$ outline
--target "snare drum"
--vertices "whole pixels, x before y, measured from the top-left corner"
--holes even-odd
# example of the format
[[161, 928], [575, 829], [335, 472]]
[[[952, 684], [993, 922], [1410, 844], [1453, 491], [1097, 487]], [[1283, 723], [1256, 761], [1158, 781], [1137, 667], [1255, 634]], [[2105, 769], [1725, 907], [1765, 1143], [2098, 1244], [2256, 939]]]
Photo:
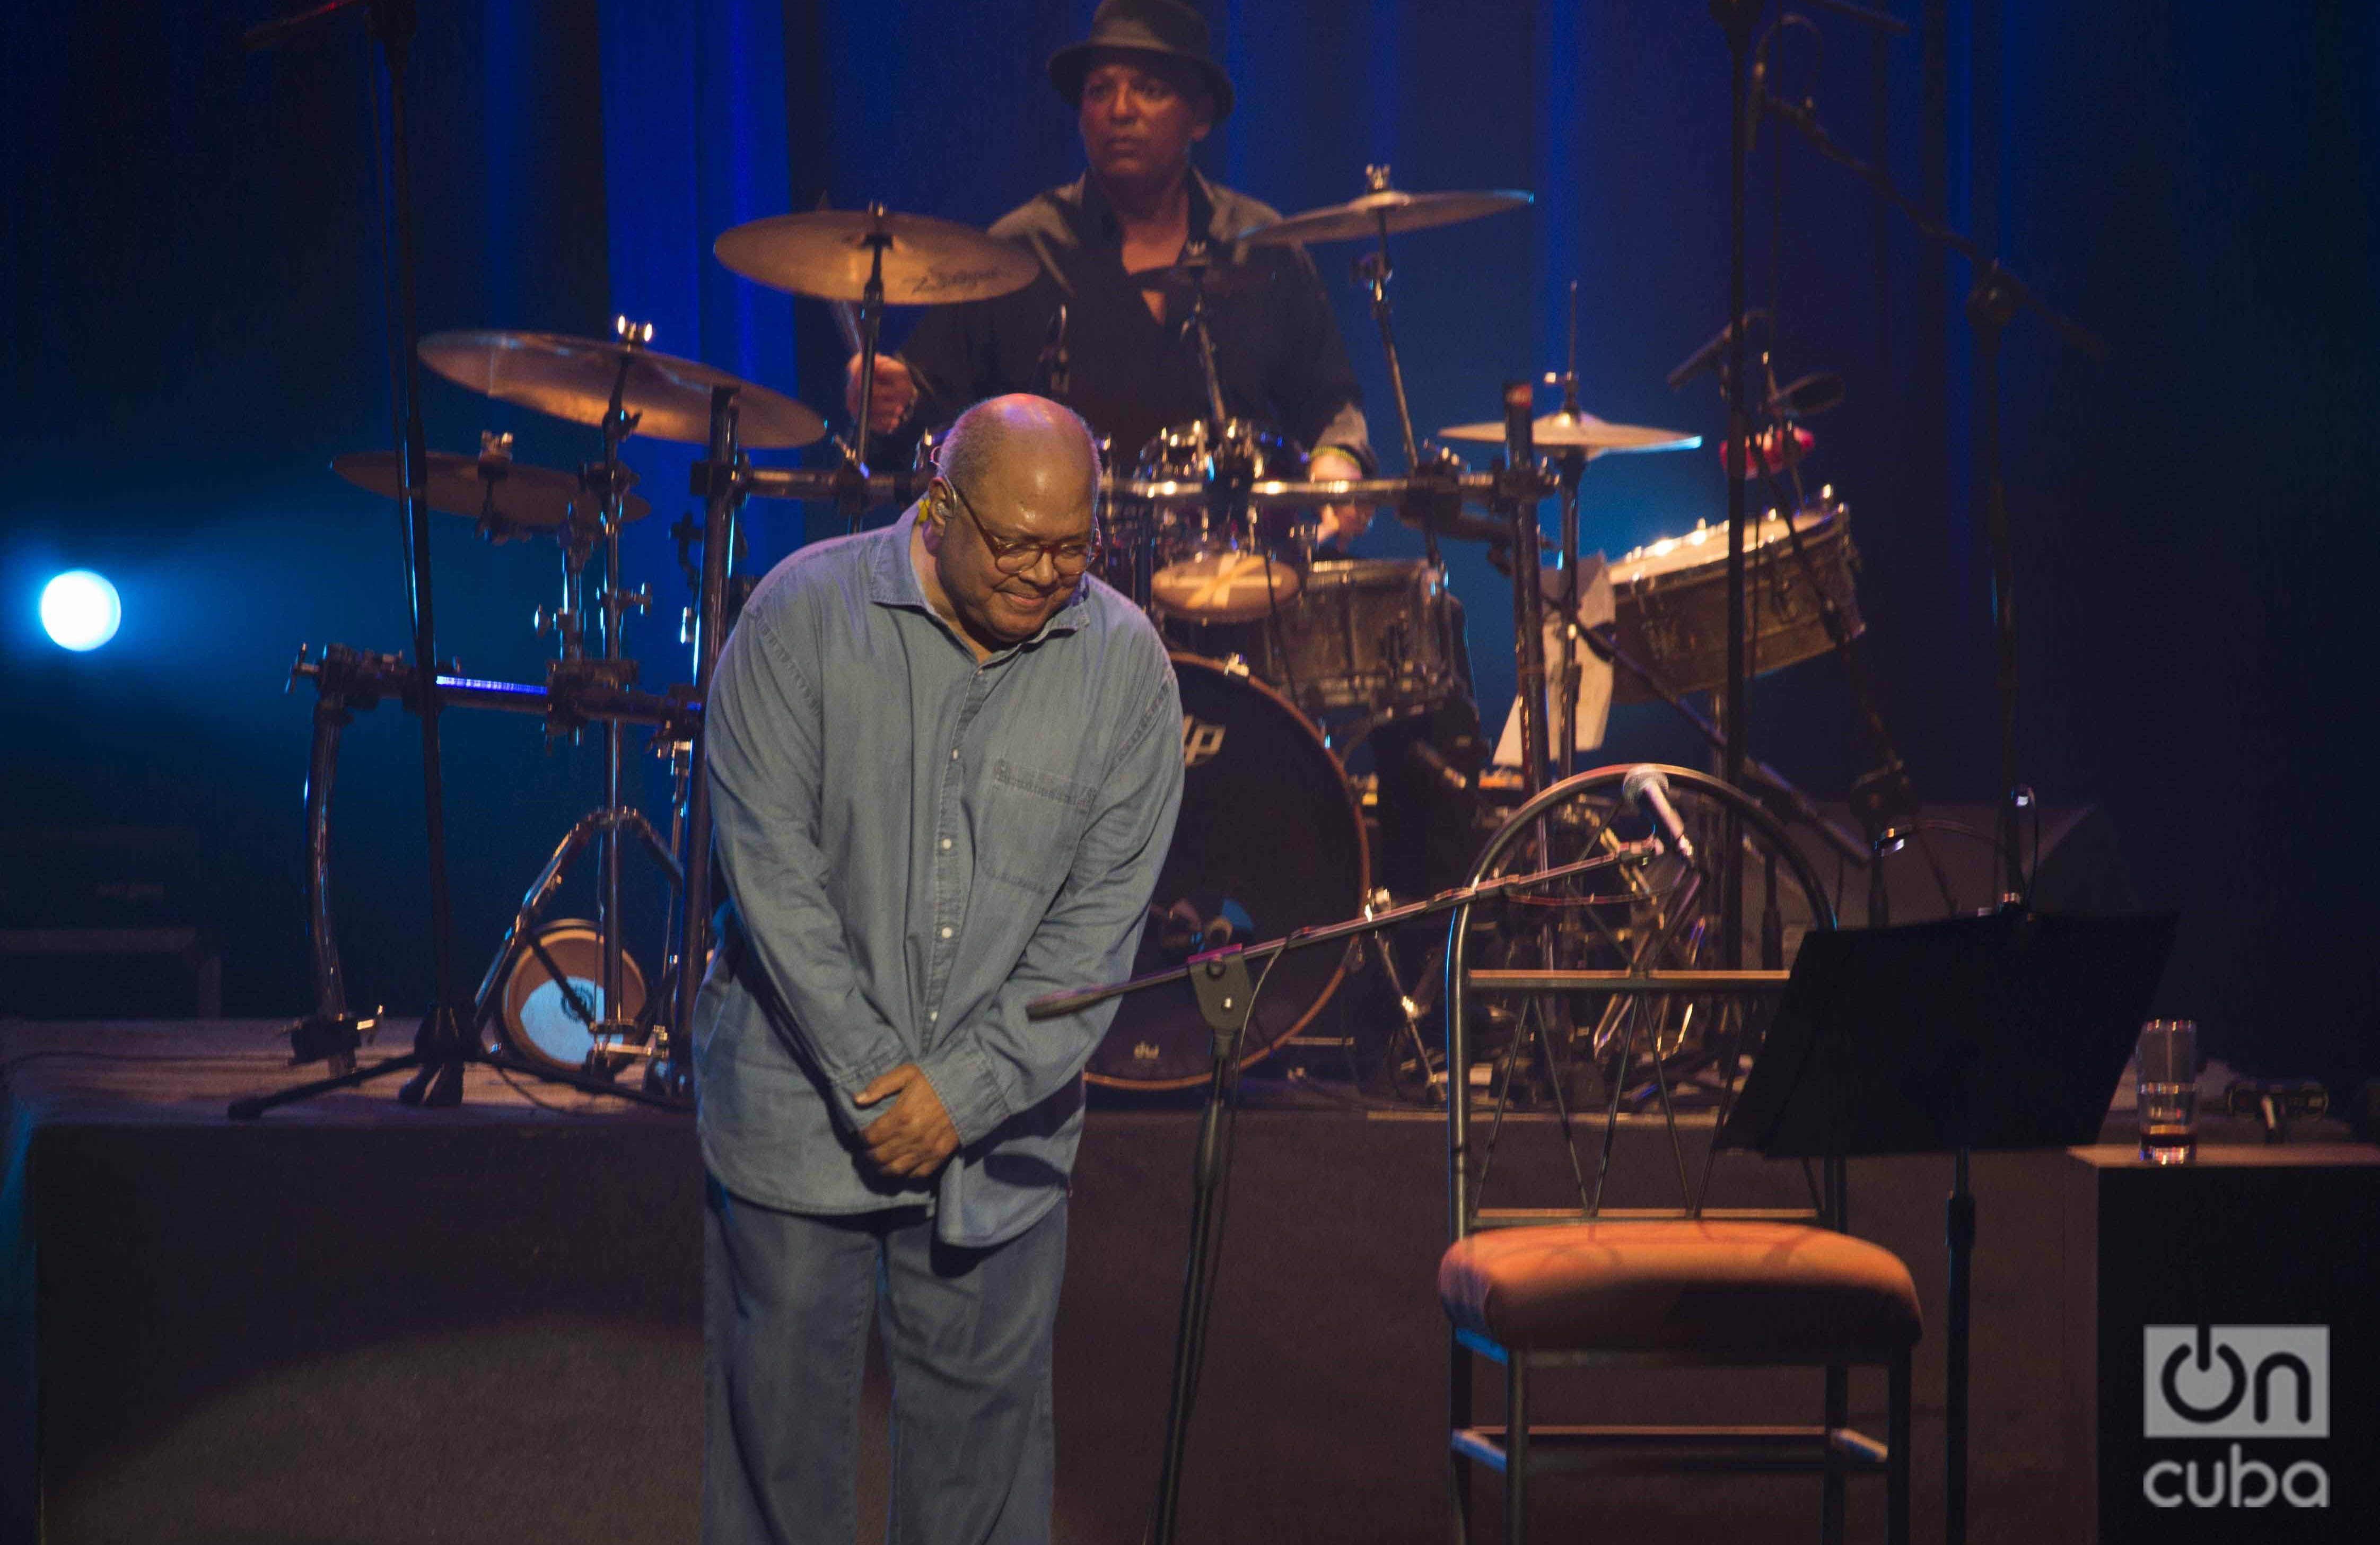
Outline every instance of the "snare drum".
[[1169, 427], [1151, 439], [1141, 451], [1135, 481], [1206, 483], [1219, 494], [1214, 503], [1155, 507], [1155, 568], [1148, 590], [1156, 605], [1167, 614], [1194, 622], [1249, 622], [1262, 616], [1297, 595], [1304, 580], [1302, 529], [1312, 518], [1286, 509], [1269, 510], [1255, 517], [1232, 505], [1228, 493], [1233, 485], [1261, 480], [1303, 480], [1307, 457], [1292, 441], [1245, 420], [1232, 420], [1217, 431], [1203, 420]]

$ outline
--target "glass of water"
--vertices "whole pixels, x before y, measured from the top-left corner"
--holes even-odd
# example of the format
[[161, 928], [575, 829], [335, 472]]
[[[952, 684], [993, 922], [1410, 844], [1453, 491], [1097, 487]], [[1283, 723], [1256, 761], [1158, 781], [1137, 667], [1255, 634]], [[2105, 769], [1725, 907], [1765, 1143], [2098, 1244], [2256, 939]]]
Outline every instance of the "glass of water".
[[2141, 1157], [2149, 1162], [2164, 1165], [2189, 1163], [2194, 1158], [2197, 1071], [2196, 1026], [2189, 1020], [2152, 1020], [2145, 1023], [2136, 1048], [2137, 1093], [2136, 1101]]

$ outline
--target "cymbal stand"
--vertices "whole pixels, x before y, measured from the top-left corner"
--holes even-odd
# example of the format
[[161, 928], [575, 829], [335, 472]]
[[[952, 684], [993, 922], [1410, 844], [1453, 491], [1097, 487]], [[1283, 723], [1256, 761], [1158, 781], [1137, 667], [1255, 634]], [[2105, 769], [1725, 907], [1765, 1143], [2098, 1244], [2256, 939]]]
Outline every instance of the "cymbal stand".
[[[562, 584], [559, 602], [551, 612], [540, 607], [532, 615], [532, 626], [540, 638], [551, 634], [556, 640], [557, 659], [570, 663], [585, 658], [584, 572], [601, 525], [601, 496], [594, 471], [582, 469], [580, 478], [581, 494], [596, 500], [598, 514], [591, 522], [582, 512], [582, 505], [575, 501], [555, 532], [562, 566]], [[482, 477], [487, 476], [483, 457]]]
[[1508, 382], [1502, 391], [1506, 425], [1506, 462], [1494, 500], [1498, 511], [1509, 520], [1512, 533], [1516, 670], [1524, 797], [1532, 798], [1544, 788], [1548, 755], [1545, 716], [1547, 669], [1542, 635], [1542, 552], [1536, 506], [1545, 491], [1533, 444], [1533, 395], [1529, 382]]
[[1253, 460], [1229, 453], [1225, 427], [1229, 420], [1207, 315], [1207, 273], [1214, 258], [1203, 240], [1187, 246], [1178, 263], [1191, 277], [1191, 306], [1182, 326], [1195, 345], [1209, 415], [1207, 488], [1209, 530], [1245, 529], [1262, 553], [1269, 554], [1263, 542], [1259, 513], [1249, 505], [1246, 493], [1257, 471]]
[[[737, 436], [739, 411], [735, 386], [713, 387], [705, 460], [695, 468], [693, 492], [704, 499], [700, 575], [692, 642], [695, 698], [707, 705], [725, 632], [730, 570], [735, 555], [736, 514], [746, 496]], [[695, 1006], [710, 952], [712, 819], [705, 764], [708, 713], [697, 724], [680, 814], [685, 844], [680, 943], [667, 1060], [648, 1070], [673, 1089], [690, 1088], [692, 1034]]]
[[839, 500], [850, 532], [857, 532], [866, 506], [864, 481], [867, 476], [874, 390], [874, 366], [879, 356], [884, 298], [882, 275], [883, 255], [892, 239], [880, 224], [887, 214], [882, 203], [871, 202], [867, 213], [878, 224], [861, 240], [870, 252], [870, 269], [857, 313], [860, 346], [859, 399], [856, 421], [844, 468], [845, 492]]
[[[1393, 271], [1389, 250], [1388, 215], [1384, 210], [1378, 214], [1377, 249], [1355, 261], [1354, 276], [1366, 288], [1380, 335], [1408, 473], [1418, 472], [1421, 461], [1394, 334], [1387, 286]], [[1366, 192], [1384, 192], [1391, 189], [1390, 167], [1384, 164], [1366, 166]], [[1434, 567], [1443, 566], [1435, 529], [1423, 527], [1427, 561]]]
[[[674, 889], [684, 883], [679, 863], [627, 797], [627, 723], [609, 716], [604, 724], [605, 797], [603, 807], [574, 823], [522, 900], [475, 997], [474, 1030], [485, 1034], [510, 973], [523, 953], [535, 956], [561, 989], [565, 1011], [582, 1022], [599, 1053], [649, 1054], [660, 994], [650, 994], [644, 1010], [633, 1020], [620, 1014], [626, 996], [624, 853], [631, 838], [643, 845]], [[620, 317], [613, 329], [622, 345], [613, 390], [600, 425], [604, 445], [601, 462], [581, 471], [582, 487], [596, 497], [597, 511], [590, 527], [574, 507], [558, 535], [564, 546], [565, 600], [551, 622], [558, 654], [548, 669], [549, 692], [561, 701], [588, 686], [617, 691], [634, 687], [638, 669], [625, 649], [625, 616], [650, 608], [650, 587], [628, 591], [623, 581], [621, 543], [626, 492], [635, 480], [621, 461], [621, 444], [636, 431], [640, 416], [625, 410], [625, 385], [638, 349], [651, 340], [653, 327]], [[600, 998], [593, 1005], [547, 954], [535, 931], [558, 893], [565, 874], [591, 842], [596, 853]], [[598, 535], [603, 543], [602, 588], [597, 607], [602, 653], [588, 659], [580, 619], [585, 569]], [[576, 742], [585, 721], [565, 713], [549, 720], [549, 735], [566, 729]]]
[[1203, 242], [1195, 243], [1182, 254], [1178, 266], [1191, 277], [1191, 308], [1183, 323], [1184, 331], [1195, 342], [1210, 422], [1218, 439], [1229, 417], [1220, 386], [1206, 310], [1207, 291], [1206, 276], [1212, 259]]
[[[1579, 483], [1589, 456], [1582, 447], [1567, 447], [1555, 462], [1560, 503], [1560, 531], [1561, 605], [1566, 616], [1574, 616], [1579, 609], [1578, 571], [1580, 554]], [[1555, 752], [1559, 777], [1567, 778], [1573, 771], [1576, 739], [1576, 719], [1583, 665], [1578, 654], [1577, 626], [1566, 620], [1560, 635], [1559, 730], [1560, 743]], [[1568, 285], [1569, 322], [1567, 366], [1560, 382], [1563, 391], [1563, 414], [1574, 419], [1584, 411], [1578, 395], [1577, 353], [1577, 280]]]

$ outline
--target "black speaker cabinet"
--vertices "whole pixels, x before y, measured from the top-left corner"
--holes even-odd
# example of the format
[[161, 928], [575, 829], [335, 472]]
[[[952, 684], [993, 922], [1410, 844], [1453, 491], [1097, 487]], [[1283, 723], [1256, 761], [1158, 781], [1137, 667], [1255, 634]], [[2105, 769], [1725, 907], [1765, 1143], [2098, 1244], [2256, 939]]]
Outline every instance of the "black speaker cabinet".
[[2201, 1148], [2196, 1163], [2162, 1169], [2142, 1163], [2130, 1146], [2074, 1150], [2064, 1158], [2065, 1305], [2062, 1328], [2034, 1328], [2062, 1337], [2070, 1538], [2081, 1542], [2371, 1541], [2380, 1525], [2380, 1149], [2355, 1145]]

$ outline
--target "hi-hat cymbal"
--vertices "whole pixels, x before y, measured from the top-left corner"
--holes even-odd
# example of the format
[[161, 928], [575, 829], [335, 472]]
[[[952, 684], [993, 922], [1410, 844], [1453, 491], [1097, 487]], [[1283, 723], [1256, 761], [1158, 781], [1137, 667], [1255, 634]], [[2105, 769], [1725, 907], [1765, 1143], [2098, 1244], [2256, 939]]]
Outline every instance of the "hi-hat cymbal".
[[[1701, 444], [1701, 436], [1684, 432], [1609, 422], [1589, 413], [1565, 410], [1539, 417], [1533, 422], [1533, 443], [1539, 450], [1585, 450], [1593, 455], [1618, 452], [1647, 452], [1691, 449]], [[1505, 439], [1505, 427], [1500, 420], [1454, 426], [1439, 432], [1443, 439], [1501, 444]]]
[[546, 333], [474, 331], [440, 333], [420, 340], [420, 359], [435, 372], [474, 392], [585, 425], [601, 426], [625, 361], [623, 409], [638, 418], [632, 433], [672, 442], [702, 444], [708, 442], [711, 389], [722, 384], [738, 388], [737, 442], [745, 448], [799, 447], [822, 439], [827, 430], [820, 416], [791, 398], [709, 366], [628, 344]]
[[[495, 528], [545, 530], [559, 527], [574, 505], [585, 504], [591, 517], [595, 500], [583, 492], [579, 477], [569, 472], [503, 459], [430, 452], [424, 494], [431, 509], [475, 519], [492, 515]], [[363, 490], [393, 499], [400, 496], [399, 454], [391, 452], [359, 452], [335, 456], [330, 466], [337, 475]], [[639, 519], [650, 511], [647, 500], [628, 493], [622, 500], [624, 521]]]
[[1031, 251], [964, 225], [929, 217], [872, 211], [823, 210], [763, 218], [729, 229], [714, 243], [714, 255], [729, 270], [771, 287], [832, 301], [863, 301], [877, 238], [881, 237], [883, 299], [890, 304], [931, 305], [986, 299], [1025, 287], [1039, 271]]
[[1533, 194], [1515, 190], [1462, 191], [1422, 193], [1382, 189], [1344, 203], [1309, 210], [1240, 233], [1235, 239], [1252, 244], [1316, 243], [1376, 237], [1472, 220], [1533, 203]]

